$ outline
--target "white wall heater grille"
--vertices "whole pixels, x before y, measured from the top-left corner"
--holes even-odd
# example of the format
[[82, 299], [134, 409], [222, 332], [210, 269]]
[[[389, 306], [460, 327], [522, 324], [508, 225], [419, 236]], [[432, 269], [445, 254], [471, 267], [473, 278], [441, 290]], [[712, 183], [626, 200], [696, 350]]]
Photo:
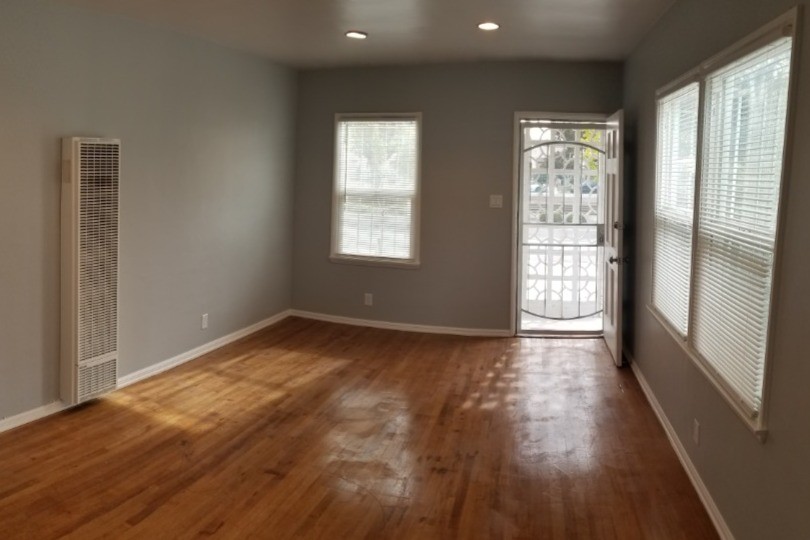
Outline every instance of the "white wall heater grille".
[[113, 390], [117, 387], [118, 342], [118, 241], [119, 217], [120, 141], [114, 139], [64, 138], [63, 142], [62, 221], [62, 334], [61, 399], [68, 404], [77, 404]]

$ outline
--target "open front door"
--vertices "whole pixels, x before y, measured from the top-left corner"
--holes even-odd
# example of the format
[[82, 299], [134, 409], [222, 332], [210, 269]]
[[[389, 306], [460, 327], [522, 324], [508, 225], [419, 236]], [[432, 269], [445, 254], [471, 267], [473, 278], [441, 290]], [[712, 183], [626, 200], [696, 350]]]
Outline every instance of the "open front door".
[[623, 111], [619, 111], [608, 119], [606, 129], [606, 154], [605, 215], [604, 274], [605, 278], [603, 324], [603, 335], [616, 365], [622, 366], [622, 267], [624, 262], [623, 247], [623, 231], [624, 227], [623, 212]]

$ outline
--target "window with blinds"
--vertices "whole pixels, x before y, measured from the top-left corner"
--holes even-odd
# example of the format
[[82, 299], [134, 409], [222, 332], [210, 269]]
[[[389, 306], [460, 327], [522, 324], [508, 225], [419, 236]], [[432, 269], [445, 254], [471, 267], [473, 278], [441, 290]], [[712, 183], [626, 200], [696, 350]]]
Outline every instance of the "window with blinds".
[[653, 304], [682, 336], [686, 336], [688, 325], [689, 293], [692, 264], [692, 233], [693, 229], [699, 99], [699, 83], [693, 83], [659, 100], [658, 107], [658, 134], [654, 240], [652, 298]]
[[337, 116], [333, 217], [332, 259], [411, 265], [418, 265], [419, 115], [389, 117], [361, 117]]
[[769, 321], [776, 226], [782, 174], [792, 39], [783, 38], [709, 75], [706, 81], [706, 95], [703, 156], [695, 271], [693, 344], [699, 354], [718, 372], [754, 416], [761, 405]]
[[778, 216], [782, 185], [793, 41], [793, 19], [763, 31], [747, 49], [728, 52], [722, 60], [703, 65], [690, 80], [658, 100], [658, 133], [653, 260], [652, 305], [658, 315], [680, 335], [688, 352], [736, 409], [758, 431], [763, 429], [762, 414], [768, 347]]

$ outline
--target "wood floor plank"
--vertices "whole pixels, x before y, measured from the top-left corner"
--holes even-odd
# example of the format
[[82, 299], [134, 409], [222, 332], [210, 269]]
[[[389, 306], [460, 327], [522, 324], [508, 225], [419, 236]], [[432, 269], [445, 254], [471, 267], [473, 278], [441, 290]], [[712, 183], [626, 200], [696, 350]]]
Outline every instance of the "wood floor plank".
[[602, 341], [438, 336], [353, 327], [292, 318], [189, 363], [88, 404], [0, 435], [0, 537], [5, 538], [331, 538], [678, 539], [717, 538], [716, 532], [630, 371], [615, 369]]

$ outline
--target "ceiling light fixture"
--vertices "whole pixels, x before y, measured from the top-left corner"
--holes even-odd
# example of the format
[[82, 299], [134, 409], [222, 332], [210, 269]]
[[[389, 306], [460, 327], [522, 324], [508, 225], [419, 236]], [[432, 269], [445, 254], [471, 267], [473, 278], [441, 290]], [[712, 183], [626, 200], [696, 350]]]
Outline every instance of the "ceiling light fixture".
[[365, 32], [352, 30], [345, 33], [346, 37], [353, 39], [357, 39], [362, 40], [367, 38], [368, 34]]
[[496, 30], [500, 28], [500, 25], [494, 22], [488, 21], [479, 23], [478, 28], [485, 31], [492, 31]]

